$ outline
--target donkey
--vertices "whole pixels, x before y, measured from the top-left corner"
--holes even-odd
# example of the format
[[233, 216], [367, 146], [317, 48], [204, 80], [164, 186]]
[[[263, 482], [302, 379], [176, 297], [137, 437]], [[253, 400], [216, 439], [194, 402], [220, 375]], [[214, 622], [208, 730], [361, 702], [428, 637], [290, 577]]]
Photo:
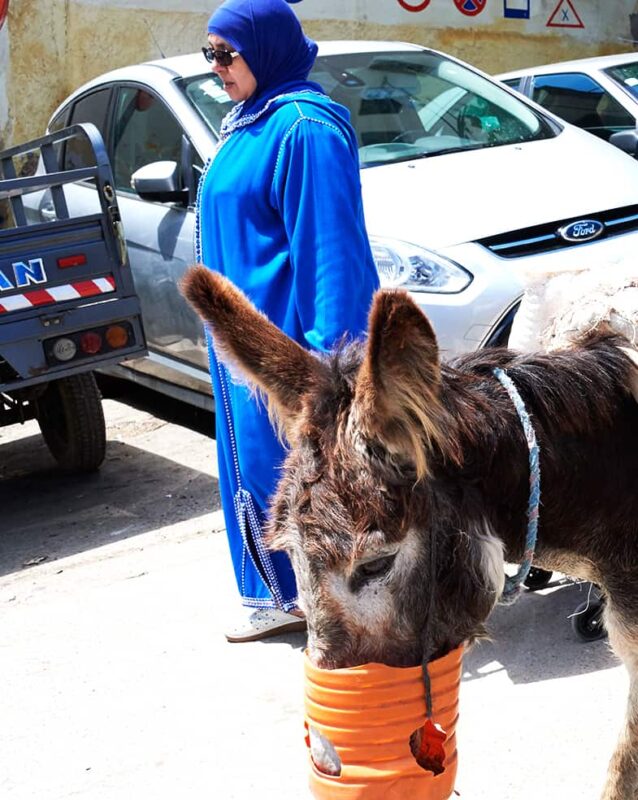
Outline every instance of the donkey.
[[539, 445], [543, 491], [534, 564], [596, 583], [605, 595], [605, 622], [613, 648], [626, 665], [631, 679], [626, 722], [610, 764], [603, 800], [631, 800], [638, 791], [638, 403], [631, 392], [637, 373], [627, 341], [603, 328], [568, 349], [525, 356], [506, 349], [484, 350], [441, 364], [432, 325], [405, 292], [381, 289], [373, 299], [366, 342], [342, 342], [329, 357], [310, 353], [275, 328], [229, 281], [201, 266], [188, 271], [182, 287], [187, 298], [212, 329], [218, 354], [231, 370], [266, 396], [270, 414], [291, 446], [271, 509], [269, 543], [289, 553], [298, 582], [300, 602], [308, 621], [308, 654], [318, 667], [336, 668], [374, 661], [396, 666], [415, 666], [485, 634], [485, 622], [504, 590], [504, 561], [518, 563], [524, 559], [530, 482], [528, 442], [512, 399], [493, 372], [505, 370], [523, 399]]

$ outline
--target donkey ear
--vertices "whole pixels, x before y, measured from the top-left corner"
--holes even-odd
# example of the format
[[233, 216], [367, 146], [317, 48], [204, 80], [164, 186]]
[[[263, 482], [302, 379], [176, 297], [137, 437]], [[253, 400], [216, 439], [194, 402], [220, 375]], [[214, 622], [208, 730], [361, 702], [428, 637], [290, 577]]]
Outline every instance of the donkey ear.
[[445, 453], [445, 413], [440, 400], [441, 373], [436, 338], [429, 321], [405, 292], [396, 290], [381, 290], [375, 296], [370, 315], [367, 349], [356, 380], [354, 406], [354, 422], [365, 438], [378, 441], [392, 457], [415, 465], [418, 479], [428, 475], [428, 455], [436, 445]]
[[203, 266], [188, 269], [181, 282], [181, 291], [205, 322], [209, 324], [213, 332], [216, 353], [221, 360], [241, 373], [248, 383], [263, 391], [268, 400], [269, 410], [289, 435], [302, 409], [302, 398], [325, 371], [323, 365], [306, 350], [285, 334], [252, 305], [246, 296], [227, 279]]

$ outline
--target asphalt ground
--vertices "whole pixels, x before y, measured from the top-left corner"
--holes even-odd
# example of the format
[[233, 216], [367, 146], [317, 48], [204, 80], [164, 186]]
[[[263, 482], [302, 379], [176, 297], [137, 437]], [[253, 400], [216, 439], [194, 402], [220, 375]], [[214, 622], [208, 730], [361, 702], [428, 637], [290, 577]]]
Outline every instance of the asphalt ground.
[[[107, 459], [99, 474], [83, 477], [62, 475], [55, 467], [33, 423], [0, 429], [0, 796], [4, 800], [234, 800], [309, 800], [303, 726], [303, 633], [233, 646], [223, 638], [224, 625], [236, 609], [236, 594], [231, 574], [216, 483], [212, 416], [138, 395], [105, 400], [109, 442]], [[526, 594], [512, 607], [499, 607], [489, 620], [491, 639], [476, 646], [465, 656], [458, 730], [459, 767], [456, 788], [462, 800], [585, 800], [598, 797], [623, 714], [628, 683], [624, 669], [602, 640], [585, 644], [573, 632], [570, 616], [590, 590], [556, 575], [546, 590]]]

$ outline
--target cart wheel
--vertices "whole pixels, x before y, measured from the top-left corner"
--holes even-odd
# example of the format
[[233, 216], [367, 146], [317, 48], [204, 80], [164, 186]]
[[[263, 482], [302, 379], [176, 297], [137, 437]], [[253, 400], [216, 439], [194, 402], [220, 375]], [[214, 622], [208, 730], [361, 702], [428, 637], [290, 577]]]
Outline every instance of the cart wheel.
[[532, 591], [539, 590], [546, 587], [552, 579], [553, 572], [532, 566], [527, 577], [524, 582], [525, 586]]
[[50, 451], [60, 466], [67, 470], [89, 472], [97, 470], [104, 460], [106, 444], [106, 429], [100, 393], [92, 373], [87, 372], [51, 381], [37, 401], [36, 416], [45, 441]]
[[603, 617], [604, 601], [601, 599], [594, 599], [580, 604], [575, 610], [571, 618], [572, 626], [575, 633], [581, 640], [589, 642], [604, 638], [608, 635], [603, 622]]

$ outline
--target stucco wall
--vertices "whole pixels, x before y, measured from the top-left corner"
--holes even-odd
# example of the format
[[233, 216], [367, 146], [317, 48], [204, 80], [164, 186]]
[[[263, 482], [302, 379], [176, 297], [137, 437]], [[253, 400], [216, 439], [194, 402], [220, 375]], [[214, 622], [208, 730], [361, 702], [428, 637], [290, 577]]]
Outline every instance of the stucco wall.
[[[51, 112], [67, 94], [88, 79], [121, 65], [196, 50], [205, 42], [205, 24], [210, 11], [220, 3], [204, 0], [21, 0], [0, 0], [0, 20], [3, 6], [8, 6], [8, 16], [0, 32], [0, 144], [20, 141], [43, 133]], [[638, 11], [637, 0], [490, 0], [320, 0], [306, 0], [293, 6], [308, 33], [315, 38], [389, 39], [418, 42], [450, 53], [491, 72], [557, 60], [635, 49], [628, 15]], [[525, 16], [504, 16], [509, 12]]]
[[[106, 71], [132, 63], [189, 51], [200, 45], [207, 16], [205, 11], [168, 10], [167, 5], [178, 6], [176, 2], [158, 2], [153, 4], [161, 8], [138, 8], [134, 2], [125, 7], [108, 2], [98, 3], [69, 0], [11, 0], [8, 18], [0, 35], [0, 66], [4, 66], [2, 61], [4, 40], [8, 52], [0, 83], [0, 136], [7, 141], [17, 142], [42, 134], [53, 110], [73, 90], [86, 81]], [[3, 89], [7, 95], [8, 119], [2, 117]]]

